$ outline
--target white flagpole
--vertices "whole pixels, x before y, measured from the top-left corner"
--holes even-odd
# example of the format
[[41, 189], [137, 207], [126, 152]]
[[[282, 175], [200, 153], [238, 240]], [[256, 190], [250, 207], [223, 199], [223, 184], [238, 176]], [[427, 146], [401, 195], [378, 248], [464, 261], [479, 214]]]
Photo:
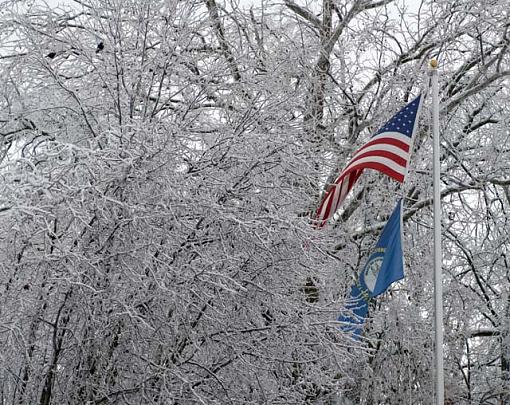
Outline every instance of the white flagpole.
[[432, 105], [432, 123], [433, 145], [433, 188], [434, 202], [433, 206], [434, 210], [434, 285], [435, 329], [435, 381], [436, 405], [444, 405], [444, 379], [443, 356], [443, 304], [442, 281], [442, 263], [441, 240], [441, 212], [440, 189], [440, 153], [439, 130], [439, 100], [437, 60], [433, 59], [430, 63], [431, 69]]

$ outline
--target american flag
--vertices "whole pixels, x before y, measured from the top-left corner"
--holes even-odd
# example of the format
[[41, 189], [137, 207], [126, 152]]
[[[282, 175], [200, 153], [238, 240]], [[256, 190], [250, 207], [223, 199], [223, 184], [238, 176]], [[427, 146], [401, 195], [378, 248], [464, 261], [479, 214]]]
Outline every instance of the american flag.
[[422, 97], [421, 94], [397, 113], [364, 145], [356, 152], [350, 161], [327, 191], [315, 215], [315, 220], [318, 228], [324, 226], [327, 221], [338, 209], [362, 173], [365, 168], [377, 170], [402, 183], [407, 172], [407, 167], [410, 157], [413, 136], [417, 125]]

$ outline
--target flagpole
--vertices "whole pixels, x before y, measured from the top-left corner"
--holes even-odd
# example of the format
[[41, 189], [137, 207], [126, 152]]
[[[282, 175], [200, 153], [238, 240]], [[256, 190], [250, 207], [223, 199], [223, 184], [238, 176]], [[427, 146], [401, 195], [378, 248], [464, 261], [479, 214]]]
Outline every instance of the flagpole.
[[444, 405], [444, 378], [443, 355], [443, 303], [442, 280], [442, 263], [441, 240], [441, 212], [440, 189], [440, 152], [439, 129], [439, 116], [438, 63], [436, 59], [432, 59], [430, 63], [431, 71], [432, 103], [432, 123], [433, 145], [433, 188], [434, 202], [433, 206], [434, 210], [434, 285], [435, 329], [435, 379], [436, 405]]

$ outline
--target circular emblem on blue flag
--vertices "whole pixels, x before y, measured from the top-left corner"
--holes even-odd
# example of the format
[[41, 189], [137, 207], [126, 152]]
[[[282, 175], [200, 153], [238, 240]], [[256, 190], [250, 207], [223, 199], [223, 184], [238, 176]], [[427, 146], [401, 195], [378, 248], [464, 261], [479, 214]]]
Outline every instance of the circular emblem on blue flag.
[[361, 274], [361, 284], [371, 293], [374, 291], [377, 281], [380, 270], [381, 269], [384, 257], [384, 249], [382, 249], [371, 256], [369, 260], [365, 266], [363, 271]]

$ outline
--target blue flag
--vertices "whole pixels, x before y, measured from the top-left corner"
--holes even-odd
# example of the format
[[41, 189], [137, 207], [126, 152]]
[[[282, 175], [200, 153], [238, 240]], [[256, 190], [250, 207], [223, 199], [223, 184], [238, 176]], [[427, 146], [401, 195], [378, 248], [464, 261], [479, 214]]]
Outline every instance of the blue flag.
[[358, 338], [361, 334], [364, 322], [368, 314], [368, 307], [370, 298], [367, 294], [362, 292], [358, 283], [355, 283], [351, 288], [350, 298], [347, 303], [345, 309], [350, 312], [348, 315], [340, 315], [337, 320], [342, 322], [341, 330], [352, 333]]
[[361, 333], [361, 329], [368, 312], [368, 306], [370, 299], [382, 294], [389, 288], [392, 283], [401, 279], [404, 277], [403, 264], [403, 258], [401, 240], [401, 222], [402, 200], [399, 200], [394, 210], [382, 232], [378, 242], [359, 276], [357, 281], [353, 286], [351, 290], [351, 297], [346, 308], [354, 315], [340, 316], [337, 320], [345, 324], [340, 328], [345, 331], [350, 331], [359, 336]]

